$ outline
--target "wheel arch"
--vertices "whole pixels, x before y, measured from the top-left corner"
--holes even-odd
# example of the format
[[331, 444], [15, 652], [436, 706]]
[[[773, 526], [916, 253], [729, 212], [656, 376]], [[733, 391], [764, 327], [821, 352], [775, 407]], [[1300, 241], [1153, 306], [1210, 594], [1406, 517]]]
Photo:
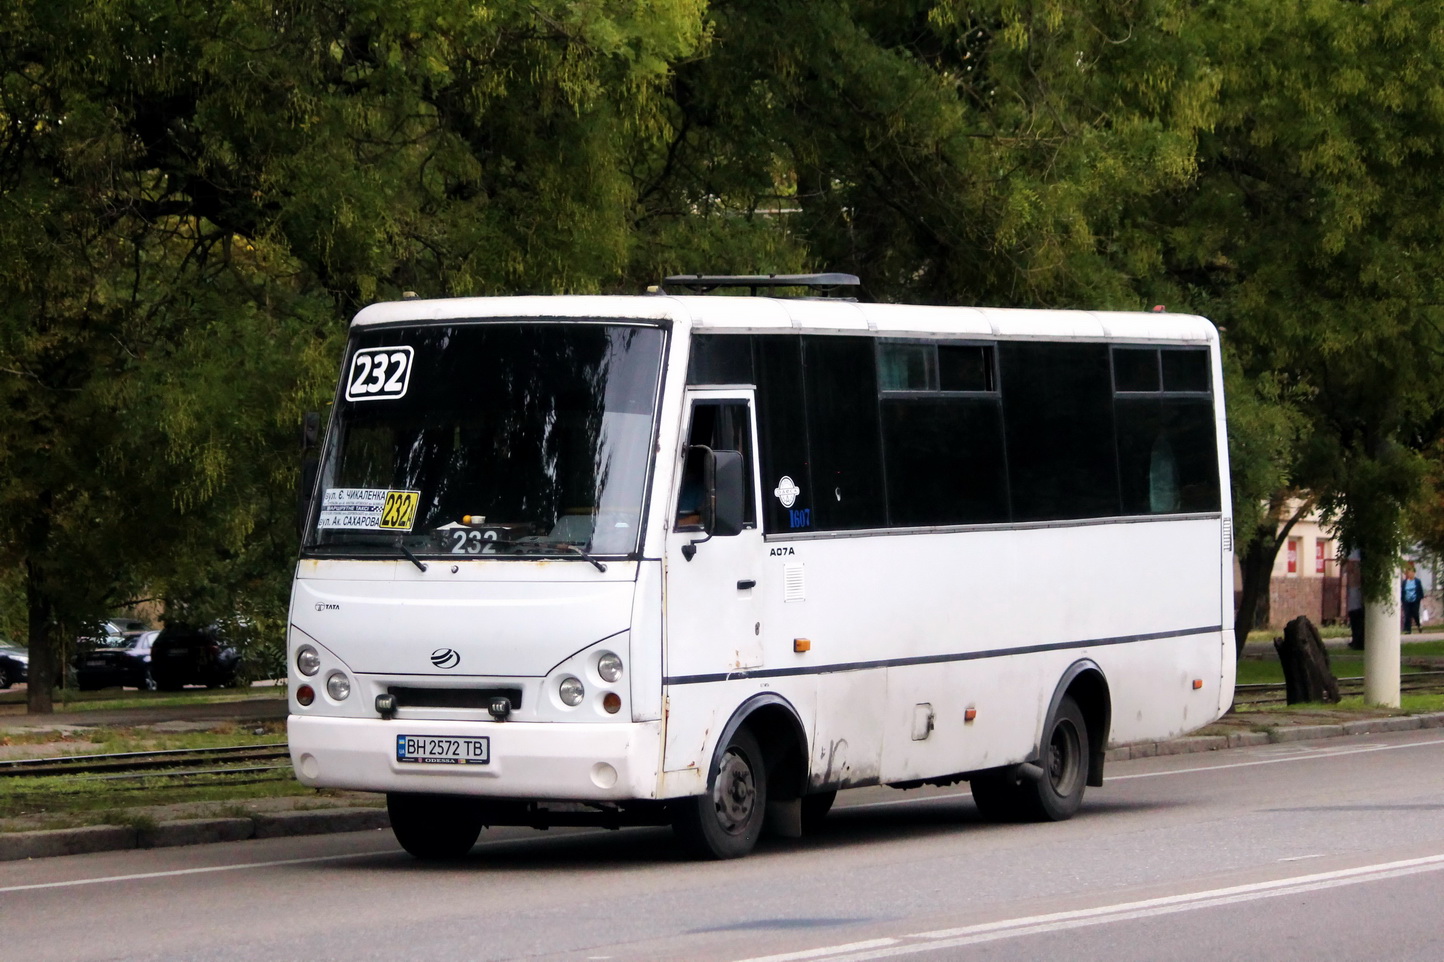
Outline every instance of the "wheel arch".
[[806, 732], [796, 708], [785, 698], [771, 691], [752, 695], [737, 708], [722, 729], [714, 749], [708, 776], [708, 791], [712, 789], [720, 756], [738, 729], [747, 727], [760, 746], [767, 775], [769, 799], [787, 801], [799, 798], [806, 792], [808, 751]]
[[[1092, 659], [1078, 659], [1064, 672], [1054, 690], [1045, 716], [1044, 733], [1051, 731], [1052, 722], [1063, 699], [1070, 695], [1082, 712], [1087, 729], [1089, 748], [1087, 786], [1098, 787], [1102, 785], [1107, 742], [1111, 726], [1111, 691], [1103, 670]], [[1036, 757], [1042, 757], [1040, 743]]]

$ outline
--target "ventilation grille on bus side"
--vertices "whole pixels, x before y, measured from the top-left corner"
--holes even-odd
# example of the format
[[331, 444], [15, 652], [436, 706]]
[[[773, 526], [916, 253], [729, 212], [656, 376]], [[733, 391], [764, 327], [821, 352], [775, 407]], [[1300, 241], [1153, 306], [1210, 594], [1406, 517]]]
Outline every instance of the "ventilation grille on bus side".
[[783, 565], [784, 589], [784, 602], [801, 601], [805, 600], [804, 567], [802, 563], [788, 563]]
[[432, 688], [389, 686], [386, 690], [396, 698], [398, 709], [417, 708], [432, 708], [489, 710], [492, 699], [499, 697], [508, 697], [513, 710], [520, 709], [522, 702], [522, 688]]

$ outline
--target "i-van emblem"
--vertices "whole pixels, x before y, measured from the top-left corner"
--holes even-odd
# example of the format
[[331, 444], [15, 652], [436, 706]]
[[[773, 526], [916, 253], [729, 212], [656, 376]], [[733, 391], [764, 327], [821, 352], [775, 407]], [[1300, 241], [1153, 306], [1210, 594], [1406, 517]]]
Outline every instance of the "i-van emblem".
[[453, 649], [447, 648], [441, 648], [436, 650], [431, 654], [430, 659], [433, 665], [438, 668], [445, 669], [450, 669], [455, 667], [459, 664], [460, 658], [459, 653]]

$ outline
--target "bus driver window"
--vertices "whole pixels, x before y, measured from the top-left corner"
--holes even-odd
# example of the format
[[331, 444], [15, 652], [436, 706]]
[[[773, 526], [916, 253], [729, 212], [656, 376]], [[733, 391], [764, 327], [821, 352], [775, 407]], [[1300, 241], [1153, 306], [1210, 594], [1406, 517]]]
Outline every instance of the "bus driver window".
[[686, 458], [678, 498], [674, 530], [702, 530], [701, 499], [704, 488], [702, 452], [689, 450], [692, 446], [701, 445], [716, 451], [737, 451], [743, 455], [743, 474], [749, 492], [744, 501], [744, 527], [755, 526], [755, 500], [750, 491], [753, 477], [750, 420], [747, 402], [738, 401], [721, 402], [699, 402], [694, 405]]

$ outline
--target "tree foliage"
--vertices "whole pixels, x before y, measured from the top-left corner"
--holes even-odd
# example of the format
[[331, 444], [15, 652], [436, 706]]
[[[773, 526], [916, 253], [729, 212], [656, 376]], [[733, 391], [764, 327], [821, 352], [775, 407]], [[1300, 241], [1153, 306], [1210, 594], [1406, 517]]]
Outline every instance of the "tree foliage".
[[31, 708], [46, 711], [58, 655], [83, 626], [143, 593], [157, 593], [185, 617], [200, 621], [237, 611], [279, 628], [293, 539], [295, 425], [300, 412], [327, 397], [342, 318], [363, 302], [413, 286], [432, 293], [596, 289], [618, 274], [626, 257], [633, 213], [623, 155], [650, 117], [666, 64], [702, 43], [702, 24], [691, 0], [471, 5], [174, 0], [18, 1], [0, 14], [0, 394], [9, 416], [0, 425], [0, 555], [24, 573], [32, 665]]
[[[1444, 9], [1400, 0], [1249, 0], [1209, 5], [1180, 0], [731, 0], [562, 0], [382, 3], [377, 0], [14, 0], [0, 14], [0, 440], [0, 561], [18, 573], [38, 675], [31, 706], [45, 708], [55, 652], [87, 622], [147, 593], [198, 620], [240, 610], [279, 631], [293, 542], [294, 423], [328, 397], [344, 319], [363, 303], [413, 289], [427, 295], [637, 290], [666, 273], [852, 269], [873, 298], [940, 303], [1175, 309], [1208, 314], [1226, 330], [1237, 522], [1244, 547], [1271, 533], [1267, 504], [1304, 489], [1339, 518], [1345, 543], [1386, 559], [1398, 549], [1400, 509], [1419, 493], [1442, 402], [1432, 370], [1442, 346], [1436, 149], [1441, 140]], [[1387, 590], [1382, 566], [1369, 587]]]
[[1287, 3], [1243, 3], [1200, 6], [1191, 18], [1219, 75], [1216, 120], [1199, 138], [1198, 173], [1190, 188], [1151, 211], [1164, 270], [1157, 279], [1158, 296], [1195, 306], [1224, 325], [1248, 379], [1279, 382], [1297, 400], [1306, 420], [1291, 466], [1292, 484], [1316, 492], [1326, 514], [1337, 519], [1343, 545], [1365, 552], [1365, 589], [1372, 598], [1390, 593], [1401, 540], [1400, 513], [1414, 495], [1422, 466], [1416, 427], [1441, 407], [1440, 383], [1433, 374], [1442, 348], [1440, 228], [1432, 212], [1439, 200], [1436, 155], [1444, 136], [1444, 97], [1440, 85], [1444, 12], [1432, 5], [1297, 0]]

